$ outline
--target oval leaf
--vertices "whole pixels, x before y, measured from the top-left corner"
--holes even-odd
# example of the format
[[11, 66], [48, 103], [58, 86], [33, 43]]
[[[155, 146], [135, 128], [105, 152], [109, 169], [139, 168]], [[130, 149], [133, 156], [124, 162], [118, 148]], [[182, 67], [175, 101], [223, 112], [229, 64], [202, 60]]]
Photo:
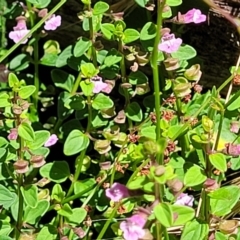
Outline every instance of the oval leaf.
[[89, 144], [89, 140], [87, 136], [80, 131], [78, 130], [74, 130], [72, 131], [71, 131], [66, 140], [64, 144], [64, 150], [63, 150], [65, 155], [70, 156], [78, 153], [87, 148]]

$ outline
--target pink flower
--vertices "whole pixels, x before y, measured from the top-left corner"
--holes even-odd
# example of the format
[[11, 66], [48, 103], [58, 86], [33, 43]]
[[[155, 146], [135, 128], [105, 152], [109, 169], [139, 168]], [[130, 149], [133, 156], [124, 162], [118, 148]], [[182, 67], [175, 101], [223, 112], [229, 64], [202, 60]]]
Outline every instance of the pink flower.
[[117, 202], [124, 198], [128, 197], [129, 195], [129, 194], [128, 190], [125, 185], [118, 183], [114, 183], [111, 187], [111, 188], [106, 189], [106, 196], [112, 200], [112, 201]]
[[225, 144], [225, 147], [227, 148], [223, 149], [223, 153], [230, 155], [234, 157], [236, 157], [240, 155], [240, 144], [236, 144], [229, 143]]
[[45, 143], [44, 145], [45, 147], [49, 147], [55, 144], [56, 144], [56, 143], [58, 140], [58, 138], [56, 134], [52, 134]]
[[[16, 19], [17, 20], [17, 24], [14, 28], [13, 26], [14, 31], [11, 31], [9, 34], [9, 38], [13, 40], [16, 43], [18, 43], [24, 36], [28, 34], [30, 30], [28, 30], [26, 25], [26, 21], [25, 17], [21, 16]], [[21, 43], [24, 44], [29, 40], [27, 38], [26, 40]]]
[[192, 195], [184, 194], [186, 193], [181, 193], [177, 198], [176, 202], [174, 203], [177, 205], [187, 206], [191, 207], [193, 206], [194, 198]]
[[103, 82], [102, 83], [102, 78], [98, 76], [91, 78], [91, 81], [94, 85], [93, 93], [98, 93], [107, 89], [108, 88], [108, 84]]
[[230, 131], [234, 133], [238, 133], [240, 126], [238, 121], [235, 121], [231, 122], [231, 124]]
[[18, 136], [18, 130], [16, 128], [12, 128], [14, 129], [11, 129], [9, 134], [7, 138], [9, 139], [7, 140], [16, 140]]
[[180, 46], [182, 43], [182, 39], [178, 38], [177, 37], [176, 39], [174, 34], [165, 34], [162, 38], [162, 42], [158, 45], [158, 49], [161, 51], [168, 53], [172, 53], [178, 50]]
[[206, 20], [206, 15], [202, 14], [200, 10], [198, 9], [193, 8], [193, 9], [188, 11], [187, 13], [182, 15], [183, 18], [183, 22], [186, 23], [192, 23], [192, 22], [197, 24], [198, 23], [205, 22]]
[[145, 235], [145, 232], [143, 228], [146, 222], [146, 220], [141, 216], [137, 214], [131, 217], [126, 219], [127, 220], [120, 223], [120, 228], [123, 232], [124, 239], [127, 240], [137, 240], [141, 238]]
[[61, 24], [61, 17], [62, 16], [58, 15], [56, 17], [54, 13], [49, 19], [45, 21], [44, 29], [47, 30], [56, 30]]

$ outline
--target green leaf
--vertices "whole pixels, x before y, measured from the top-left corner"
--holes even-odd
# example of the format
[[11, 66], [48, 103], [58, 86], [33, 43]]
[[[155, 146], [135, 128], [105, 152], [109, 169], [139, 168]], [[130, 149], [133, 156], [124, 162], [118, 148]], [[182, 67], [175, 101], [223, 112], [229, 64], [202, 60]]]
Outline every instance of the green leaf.
[[172, 10], [170, 7], [168, 10], [162, 13], [162, 18], [166, 18], [164, 19], [169, 18], [172, 16]]
[[31, 149], [33, 150], [36, 149], [40, 148], [48, 139], [50, 136], [50, 135], [49, 131], [44, 130], [40, 130], [35, 132], [35, 138], [34, 142], [27, 143], [27, 146]]
[[218, 189], [213, 192], [209, 194], [210, 199], [211, 213], [219, 217], [224, 216], [231, 212], [232, 209], [236, 204], [239, 200], [240, 195], [240, 191], [239, 187], [235, 185], [230, 185], [232, 186], [221, 187], [223, 188]]
[[173, 58], [177, 58], [179, 61], [184, 60], [188, 60], [194, 58], [196, 55], [197, 54], [195, 49], [192, 47], [186, 44], [187, 45], [182, 46], [181, 45], [179, 49], [177, 50], [179, 51], [174, 52], [171, 54]]
[[14, 70], [16, 72], [22, 71], [23, 70], [27, 68], [28, 68], [29, 64], [29, 59], [27, 55], [23, 53], [18, 55], [13, 59], [11, 60], [9, 64], [9, 68], [10, 70]]
[[67, 92], [61, 92], [58, 98], [58, 116], [59, 120], [63, 120], [62, 121], [69, 117], [73, 112], [75, 110], [71, 109], [70, 109], [65, 106], [66, 102], [68, 102], [70, 97], [71, 97], [71, 94]]
[[92, 46], [92, 42], [88, 39], [83, 37], [81, 37], [77, 42], [74, 47], [73, 52], [73, 53], [75, 57], [79, 57], [81, 56], [88, 51], [88, 49]]
[[41, 176], [47, 178], [56, 183], [60, 183], [65, 181], [70, 175], [70, 171], [68, 163], [65, 161], [54, 161], [54, 162], [46, 164], [40, 168], [40, 172]]
[[23, 99], [27, 99], [28, 98], [36, 91], [36, 87], [32, 85], [27, 85], [29, 86], [24, 86], [20, 88], [19, 92], [19, 96]]
[[27, 1], [31, 3], [37, 8], [44, 8], [48, 6], [51, 1], [52, 0], [29, 0]]
[[86, 64], [82, 64], [80, 68], [81, 68], [81, 71], [85, 78], [91, 78], [97, 75], [99, 71], [95, 67], [92, 63], [84, 63]]
[[148, 0], [135, 0], [136, 3], [140, 6], [144, 8], [145, 8], [145, 5], [150, 1]]
[[9, 85], [11, 88], [16, 87], [18, 86], [20, 82], [18, 78], [15, 74], [10, 72], [8, 77], [8, 81]]
[[10, 96], [8, 94], [4, 92], [0, 92], [0, 108], [2, 108], [6, 107], [11, 106], [11, 103], [9, 99], [10, 99]]
[[128, 105], [126, 109], [126, 116], [133, 121], [138, 122], [140, 122], [141, 121], [143, 116], [142, 111], [142, 110], [137, 102], [133, 102], [129, 104]]
[[129, 29], [131, 28], [127, 29], [124, 31], [123, 43], [124, 42], [126, 44], [130, 43], [137, 40], [138, 39], [140, 35], [138, 31], [134, 29]]
[[171, 205], [172, 212], [177, 216], [175, 220], [174, 221], [173, 225], [176, 226], [184, 225], [185, 224], [193, 219], [195, 215], [195, 210], [193, 208], [186, 206], [175, 205]]
[[110, 67], [121, 61], [122, 57], [122, 55], [115, 49], [111, 49], [107, 54], [107, 55], [104, 60], [104, 65], [108, 67]]
[[208, 224], [206, 223], [201, 223], [196, 220], [194, 220], [191, 222], [186, 223], [185, 227], [184, 228], [181, 236], [181, 240], [193, 240], [191, 239], [203, 240], [207, 239], [208, 234], [209, 230]]
[[93, 94], [94, 84], [92, 82], [86, 81], [81, 81], [80, 84], [80, 86], [82, 90], [84, 95], [87, 96], [92, 96]]
[[11, 238], [6, 236], [12, 231], [12, 229], [10, 221], [11, 220], [10, 217], [6, 216], [7, 215], [0, 214], [0, 227], [1, 225], [0, 232], [1, 240], [14, 240]]
[[216, 232], [215, 235], [215, 240], [229, 240], [228, 236], [220, 232]]
[[168, 6], [174, 6], [172, 7], [177, 6], [178, 6], [182, 4], [182, 0], [167, 0], [166, 3]]
[[127, 185], [128, 189], [133, 190], [142, 189], [142, 186], [148, 183], [149, 181], [147, 177], [148, 176], [143, 175], [145, 176], [139, 176], [133, 180], [129, 183]]
[[29, 186], [21, 187], [21, 191], [23, 195], [24, 200], [27, 206], [30, 206], [32, 208], [36, 208], [36, 207], [38, 203], [38, 198], [37, 193], [38, 195], [38, 189], [36, 185], [27, 185]]
[[71, 223], [75, 225], [78, 225], [82, 223], [86, 217], [87, 215], [87, 211], [83, 208], [75, 208], [71, 210], [73, 211], [72, 212], [71, 216], [66, 217], [67, 222]]
[[93, 11], [93, 15], [99, 15], [105, 13], [107, 10], [108, 12], [109, 6], [107, 3], [100, 1], [98, 1], [94, 6]]
[[209, 159], [211, 163], [214, 167], [222, 172], [226, 172], [227, 170], [227, 160], [224, 154], [220, 153], [214, 153], [209, 155]]
[[64, 144], [64, 153], [66, 156], [70, 156], [78, 153], [87, 148], [89, 144], [89, 138], [84, 134], [81, 131], [77, 130], [73, 130], [68, 136]]
[[73, 213], [71, 207], [70, 208], [69, 204], [64, 204], [60, 210], [58, 210], [58, 214], [65, 217], [70, 217], [72, 214]]
[[148, 78], [144, 73], [140, 71], [135, 71], [137, 72], [131, 72], [129, 76], [129, 83], [133, 85], [142, 84], [146, 83], [147, 81], [148, 83]]
[[153, 139], [154, 140], [156, 140], [156, 126], [147, 126], [149, 127], [145, 127], [141, 129], [140, 136], [142, 136]]
[[17, 198], [17, 195], [14, 193], [10, 191], [5, 187], [2, 185], [0, 185], [0, 206], [1, 204], [3, 208], [7, 209], [13, 205]]
[[154, 39], [156, 35], [156, 28], [155, 24], [151, 22], [147, 22], [143, 27], [140, 33], [140, 40], [144, 41]]
[[24, 212], [24, 214], [23, 221], [30, 224], [34, 224], [40, 220], [40, 217], [44, 216], [48, 209], [50, 205], [50, 203], [46, 200], [40, 200], [35, 208], [33, 208], [29, 206], [27, 206]]
[[173, 213], [169, 205], [165, 203], [159, 203], [153, 210], [154, 214], [159, 222], [165, 227], [171, 227], [173, 224]]
[[54, 67], [56, 64], [57, 58], [58, 60], [58, 56], [57, 54], [49, 53], [45, 53], [43, 57], [40, 59], [40, 63], [41, 65], [50, 66]]
[[108, 109], [112, 107], [113, 107], [114, 104], [110, 97], [106, 96], [102, 93], [98, 93], [100, 94], [97, 94], [92, 103], [92, 107], [97, 110], [104, 109]]
[[57, 238], [57, 236], [58, 232], [56, 228], [50, 225], [46, 226], [44, 226], [40, 231], [37, 236], [36, 240], [52, 240]]
[[51, 71], [51, 76], [54, 83], [56, 87], [58, 87], [68, 91], [69, 92], [71, 92], [75, 81], [75, 77], [72, 75], [62, 70], [59, 69], [55, 69]]
[[101, 30], [105, 38], [109, 40], [113, 40], [114, 37], [115, 27], [113, 24], [109, 23], [105, 23], [101, 24]]
[[227, 106], [227, 110], [229, 111], [233, 111], [240, 108], [240, 91], [239, 91], [233, 95], [230, 99], [230, 101], [229, 99], [230, 105], [228, 102]]
[[[91, 178], [89, 179], [85, 179], [78, 182], [75, 182], [74, 187], [74, 193], [77, 194], [86, 190], [90, 190], [94, 188], [92, 187], [94, 187], [96, 183], [95, 179]], [[87, 193], [83, 194], [83, 196], [85, 195], [86, 197], [86, 194]]]
[[68, 106], [72, 109], [76, 110], [80, 110], [84, 109], [86, 104], [85, 103], [85, 99], [80, 95], [75, 95], [68, 99], [69, 101], [67, 103]]
[[60, 184], [55, 184], [52, 190], [51, 197], [51, 199], [56, 200], [56, 202], [60, 202], [58, 203], [62, 202], [63, 199], [65, 195], [65, 193], [62, 188]]
[[30, 124], [26, 123], [27, 122], [23, 122], [19, 125], [18, 129], [18, 133], [20, 137], [21, 137], [25, 140], [29, 141], [30, 142], [34, 141], [35, 137], [35, 134], [33, 129]]
[[71, 45], [68, 46], [68, 47], [64, 49], [58, 57], [56, 63], [56, 67], [59, 68], [63, 67], [63, 66], [67, 65], [68, 59], [70, 59], [70, 58], [73, 54], [72, 55], [72, 50], [73, 46]]
[[184, 185], [188, 187], [191, 187], [196, 186], [204, 182], [207, 178], [203, 171], [199, 166], [195, 165], [188, 169], [184, 177]]

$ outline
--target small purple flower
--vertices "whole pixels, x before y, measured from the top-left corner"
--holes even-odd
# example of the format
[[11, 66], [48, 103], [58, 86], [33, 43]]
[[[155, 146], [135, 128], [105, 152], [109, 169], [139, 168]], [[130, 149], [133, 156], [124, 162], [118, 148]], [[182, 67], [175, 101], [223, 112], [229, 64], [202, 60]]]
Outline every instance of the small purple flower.
[[[24, 36], [28, 34], [30, 30], [27, 29], [26, 22], [26, 18], [22, 16], [21, 16], [16, 19], [17, 21], [17, 25], [14, 27], [13, 28], [14, 31], [11, 31], [9, 34], [9, 38], [13, 40], [16, 43], [18, 43]], [[26, 40], [21, 43], [24, 44], [29, 40], [27, 38]]]
[[92, 78], [91, 77], [91, 81], [94, 85], [93, 93], [98, 93], [102, 91], [103, 91], [108, 88], [108, 84], [103, 82], [101, 77], [97, 76], [96, 76]]
[[125, 198], [129, 196], [129, 192], [126, 186], [122, 184], [118, 183], [114, 183], [111, 187], [111, 188], [106, 189], [106, 196], [112, 200], [112, 201], [117, 202], [124, 198]]
[[61, 24], [61, 16], [59, 15], [56, 16], [54, 13], [49, 19], [45, 21], [44, 29], [47, 30], [56, 30]]
[[206, 20], [206, 15], [202, 14], [200, 10], [198, 9], [193, 8], [193, 9], [188, 11], [186, 14], [182, 15], [183, 19], [183, 22], [186, 23], [192, 23], [192, 22], [196, 24], [203, 22], [207, 21]]
[[176, 202], [174, 203], [177, 205], [187, 206], [191, 207], [193, 206], [194, 198], [192, 195], [184, 194], [186, 193], [181, 193], [177, 198]]
[[56, 144], [56, 143], [58, 140], [58, 138], [56, 134], [52, 134], [45, 143], [44, 145], [45, 147], [49, 147], [55, 144]]
[[162, 38], [162, 42], [158, 45], [158, 49], [161, 51], [168, 53], [172, 53], [177, 51], [182, 43], [182, 39], [178, 38], [177, 37], [176, 39], [174, 34], [165, 34]]
[[127, 220], [120, 223], [120, 228], [123, 232], [123, 236], [125, 240], [137, 240], [141, 238], [145, 235], [145, 232], [143, 228], [146, 222], [146, 218], [145, 220], [141, 215], [136, 214], [131, 217], [126, 219]]
[[12, 128], [14, 129], [11, 129], [9, 134], [7, 138], [9, 139], [7, 140], [16, 140], [18, 136], [18, 132], [17, 128]]

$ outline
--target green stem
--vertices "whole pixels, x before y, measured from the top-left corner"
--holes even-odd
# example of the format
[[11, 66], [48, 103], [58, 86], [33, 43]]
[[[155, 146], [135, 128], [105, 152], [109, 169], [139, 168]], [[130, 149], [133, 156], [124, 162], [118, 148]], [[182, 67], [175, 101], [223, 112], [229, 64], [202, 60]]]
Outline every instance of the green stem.
[[225, 112], [221, 111], [221, 114], [219, 123], [217, 135], [214, 147], [214, 150], [217, 150], [218, 148], [218, 146], [220, 139], [222, 129], [224, 117], [224, 113]]
[[40, 28], [43, 23], [54, 13], [68, 0], [61, 0], [54, 8], [33, 27], [28, 34], [25, 35], [19, 42], [15, 44], [1, 57], [0, 58], [0, 63], [7, 57], [16, 49], [20, 46], [22, 42], [23, 42], [29, 37], [39, 28]]
[[[95, 41], [95, 34], [93, 26], [93, 21], [92, 17], [89, 17], [89, 24], [90, 38], [92, 42], [91, 50], [92, 50], [91, 52], [92, 56], [92, 60], [95, 67], [97, 68], [98, 64], [97, 63], [97, 57], [96, 50], [94, 45]], [[91, 5], [88, 5], [88, 10], [91, 11]]]
[[77, 91], [81, 81], [81, 72], [79, 72], [79, 73], [73, 87], [71, 93], [71, 95], [75, 95]]
[[[157, 21], [156, 34], [153, 51], [152, 56], [151, 63], [153, 74], [154, 89], [155, 95], [154, 94], [155, 100], [155, 110], [157, 122], [156, 123], [156, 141], [159, 146], [161, 146], [161, 130], [160, 126], [161, 114], [160, 109], [161, 105], [160, 94], [159, 71], [158, 64], [158, 45], [160, 41], [161, 35], [161, 30], [163, 21], [162, 14], [164, 6], [165, 6], [166, 0], [161, 1], [163, 2], [158, 1], [157, 6]], [[164, 186], [161, 184], [155, 184], [156, 194], [155, 193], [156, 199], [157, 199], [161, 200], [159, 201], [162, 202], [164, 194]], [[159, 165], [163, 165], [164, 164], [164, 160], [163, 151], [158, 151], [156, 155], [156, 160]], [[162, 231], [160, 223], [156, 223], [157, 231], [157, 240], [161, 240], [162, 238]]]
[[126, 139], [122, 145], [122, 146], [120, 150], [121, 151], [119, 151], [115, 161], [114, 162], [113, 169], [111, 175], [110, 182], [110, 186], [113, 184], [115, 176], [117, 164], [118, 163], [118, 159], [119, 159], [124, 149], [125, 148], [128, 141], [128, 138], [126, 138]]
[[33, 51], [34, 55], [34, 84], [36, 88], [36, 89], [33, 95], [32, 94], [33, 99], [33, 103], [36, 110], [38, 109], [38, 96], [40, 83], [39, 82], [39, 53], [38, 36], [36, 36], [34, 44], [34, 53]]
[[[160, 41], [161, 35], [162, 22], [163, 22], [162, 14], [164, 6], [165, 6], [166, 0], [161, 1], [163, 2], [158, 1], [157, 18], [157, 22], [156, 35], [154, 45], [151, 62], [153, 74], [154, 89], [155, 95], [155, 110], [157, 122], [156, 125], [156, 140], [158, 144], [161, 137], [161, 132], [160, 123], [161, 115], [160, 108], [161, 104], [160, 99], [160, 89], [159, 80], [158, 61], [158, 45]], [[159, 155], [161, 154], [157, 153], [157, 161], [159, 165], [163, 165], [163, 158]]]
[[101, 185], [103, 184], [107, 177], [107, 175], [105, 175], [97, 185], [91, 192], [86, 199], [82, 205], [81, 208], [84, 208], [88, 203], [94, 195], [98, 190]]
[[22, 194], [21, 189], [21, 187], [23, 183], [23, 175], [21, 174], [19, 174], [18, 179], [18, 198], [19, 202], [18, 209], [18, 213], [16, 227], [16, 240], [18, 240], [20, 236], [22, 226], [23, 216], [23, 203], [24, 203]]
[[66, 196], [67, 197], [69, 197], [72, 193], [74, 189], [74, 185], [75, 183], [78, 179], [80, 175], [83, 163], [84, 157], [85, 157], [86, 149], [84, 150], [80, 153], [79, 160], [77, 166], [76, 172], [75, 173], [70, 187]]

